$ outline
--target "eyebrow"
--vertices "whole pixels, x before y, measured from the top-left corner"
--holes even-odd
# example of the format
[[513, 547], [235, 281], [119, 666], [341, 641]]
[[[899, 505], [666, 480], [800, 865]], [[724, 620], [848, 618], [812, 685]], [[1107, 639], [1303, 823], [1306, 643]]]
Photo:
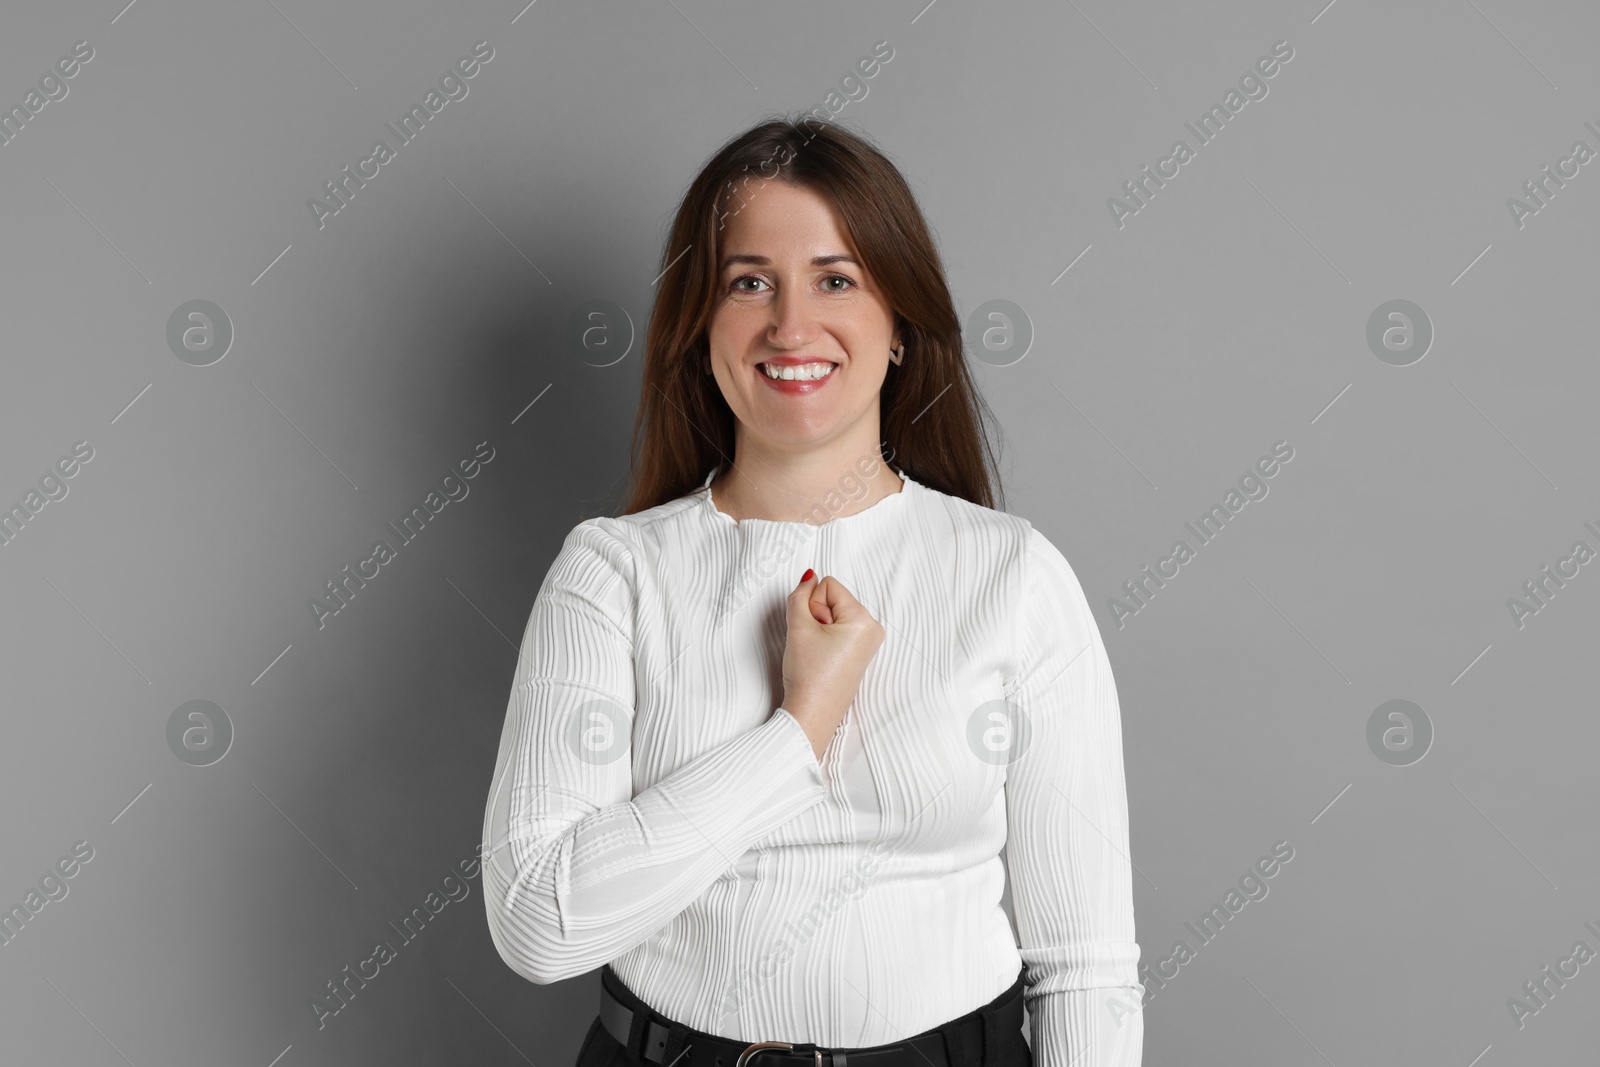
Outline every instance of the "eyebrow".
[[[747, 264], [763, 266], [770, 265], [771, 260], [765, 256], [750, 254], [730, 254], [724, 258], [720, 269], [724, 270], [729, 266], [735, 264]], [[811, 265], [820, 267], [842, 262], [852, 264], [860, 268], [861, 264], [854, 258], [846, 254], [834, 254], [814, 257], [811, 261]]]

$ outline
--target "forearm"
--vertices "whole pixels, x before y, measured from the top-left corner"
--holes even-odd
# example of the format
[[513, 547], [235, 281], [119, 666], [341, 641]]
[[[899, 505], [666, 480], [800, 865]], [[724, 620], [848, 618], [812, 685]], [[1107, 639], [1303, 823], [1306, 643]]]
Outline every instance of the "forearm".
[[[523, 784], [505, 783], [505, 795], [492, 799], [485, 830], [484, 894], [492, 940], [509, 966], [532, 981], [545, 984], [591, 971], [637, 945], [689, 906], [754, 843], [826, 796], [810, 739], [794, 719], [781, 710], [759, 726], [703, 754], [633, 798], [585, 812], [570, 811], [571, 789], [556, 783], [539, 784], [531, 774]], [[497, 820], [495, 800], [506, 806]]]
[[1029, 1003], [1029, 1033], [1035, 1067], [1140, 1067], [1143, 1041], [1142, 987], [1136, 986], [1108, 986], [1062, 991], [1037, 997]]

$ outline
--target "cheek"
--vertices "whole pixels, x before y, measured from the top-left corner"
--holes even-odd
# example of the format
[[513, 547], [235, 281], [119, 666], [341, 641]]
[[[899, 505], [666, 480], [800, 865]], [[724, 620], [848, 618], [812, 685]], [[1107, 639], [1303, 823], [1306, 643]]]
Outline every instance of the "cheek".
[[707, 337], [712, 352], [726, 354], [736, 360], [759, 337], [765, 321], [748, 313], [750, 309], [728, 304], [717, 307], [707, 327]]

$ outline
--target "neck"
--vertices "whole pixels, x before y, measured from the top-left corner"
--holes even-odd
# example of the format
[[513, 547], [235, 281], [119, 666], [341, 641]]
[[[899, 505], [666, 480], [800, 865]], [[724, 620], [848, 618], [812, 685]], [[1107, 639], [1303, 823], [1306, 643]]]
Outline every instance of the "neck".
[[885, 463], [874, 433], [862, 440], [845, 441], [800, 452], [776, 452], [737, 441], [733, 464], [725, 465], [711, 484], [712, 498], [718, 509], [737, 521], [749, 518], [773, 521], [805, 521], [813, 514], [841, 517], [860, 512], [888, 496], [903, 491], [903, 480]]

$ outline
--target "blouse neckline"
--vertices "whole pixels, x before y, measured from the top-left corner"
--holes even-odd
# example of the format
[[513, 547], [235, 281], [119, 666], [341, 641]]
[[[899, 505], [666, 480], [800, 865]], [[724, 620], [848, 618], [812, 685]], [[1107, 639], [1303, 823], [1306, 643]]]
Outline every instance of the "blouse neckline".
[[846, 515], [832, 517], [820, 523], [815, 523], [804, 520], [773, 520], [757, 518], [735, 519], [718, 508], [713, 498], [710, 486], [721, 470], [720, 465], [712, 469], [696, 493], [701, 497], [701, 507], [709, 519], [739, 528], [752, 524], [772, 528], [792, 528], [808, 526], [819, 528], [849, 524], [870, 516], [885, 516], [904, 506], [900, 501], [922, 487], [903, 471], [896, 471], [903, 483], [901, 489], [880, 499], [861, 511]]

